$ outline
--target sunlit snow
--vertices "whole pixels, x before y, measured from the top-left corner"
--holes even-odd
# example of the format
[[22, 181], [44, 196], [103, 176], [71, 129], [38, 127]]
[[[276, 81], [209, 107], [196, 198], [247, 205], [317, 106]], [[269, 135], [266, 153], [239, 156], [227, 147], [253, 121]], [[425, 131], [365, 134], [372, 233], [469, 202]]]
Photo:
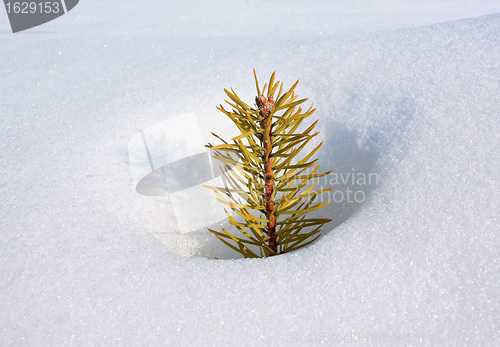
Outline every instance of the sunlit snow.
[[[312, 1], [298, 0], [224, 1], [105, 1], [84, 0], [65, 16], [35, 28], [12, 35], [5, 12], [0, 13], [0, 345], [164, 345], [187, 346], [352, 344], [367, 345], [498, 345], [500, 341], [499, 134], [500, 1]], [[164, 123], [175, 128], [174, 117], [195, 113], [201, 134], [204, 142], [212, 139], [210, 132], [231, 134], [231, 125], [216, 108], [226, 97], [222, 89], [231, 87], [250, 104], [255, 96], [252, 68], [263, 81], [274, 72], [289, 87], [299, 78], [298, 94], [314, 103], [323, 147], [318, 155], [321, 169], [335, 171], [321, 183], [335, 188], [323, 213], [333, 219], [321, 239], [305, 249], [269, 259], [241, 260], [204, 229], [185, 221], [183, 232], [175, 213], [179, 208], [171, 194], [139, 194], [136, 185], [141, 179], [133, 167], [145, 169], [142, 178], [155, 170], [144, 151], [134, 163], [129, 150], [134, 138], [144, 131], [154, 137]], [[167, 139], [155, 147], [166, 156], [196, 155], [206, 148], [179, 147]], [[190, 144], [189, 126], [183, 124], [175, 134], [177, 140]], [[199, 182], [215, 177], [200, 171]], [[207, 214], [199, 200], [192, 209]]]

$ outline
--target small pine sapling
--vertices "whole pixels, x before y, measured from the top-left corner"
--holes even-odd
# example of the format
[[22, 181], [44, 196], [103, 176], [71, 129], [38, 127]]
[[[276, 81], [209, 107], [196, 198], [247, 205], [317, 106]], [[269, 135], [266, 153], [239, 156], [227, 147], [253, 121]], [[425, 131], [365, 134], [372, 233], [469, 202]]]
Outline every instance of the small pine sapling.
[[239, 130], [241, 134], [233, 138], [230, 144], [217, 135], [211, 133], [223, 143], [219, 145], [207, 145], [214, 153], [213, 157], [223, 163], [222, 172], [226, 181], [226, 187], [205, 187], [214, 190], [218, 199], [232, 210], [232, 214], [225, 210], [230, 222], [242, 235], [236, 236], [222, 228], [222, 232], [208, 229], [225, 244], [245, 257], [268, 257], [292, 251], [310, 244], [321, 236], [321, 227], [331, 219], [310, 217], [310, 212], [320, 209], [330, 202], [317, 202], [318, 195], [334, 188], [312, 190], [316, 184], [310, 180], [327, 175], [331, 172], [317, 173], [319, 166], [316, 159], [311, 159], [321, 146], [322, 142], [309, 152], [299, 156], [306, 146], [319, 132], [313, 132], [318, 120], [303, 131], [299, 131], [299, 125], [316, 110], [311, 106], [304, 112], [301, 106], [307, 99], [297, 100], [298, 96], [294, 92], [299, 80], [286, 92], [282, 93], [283, 83], [275, 80], [275, 72], [261, 90], [254, 70], [257, 93], [254, 109], [242, 101], [233, 90], [225, 92], [230, 99], [225, 102], [233, 108], [230, 112], [221, 105], [217, 108], [232, 120]]

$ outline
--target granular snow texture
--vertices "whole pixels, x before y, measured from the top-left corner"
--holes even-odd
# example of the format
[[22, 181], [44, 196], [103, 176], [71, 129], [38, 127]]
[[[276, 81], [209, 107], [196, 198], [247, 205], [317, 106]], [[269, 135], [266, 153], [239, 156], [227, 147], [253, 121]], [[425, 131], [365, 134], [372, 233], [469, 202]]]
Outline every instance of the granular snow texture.
[[[168, 2], [101, 2], [86, 0], [62, 18], [22, 33], [10, 34], [6, 16], [0, 17], [0, 178], [0, 345], [281, 345], [325, 343], [373, 345], [496, 345], [500, 344], [499, 201], [499, 117], [500, 7], [498, 2], [422, 2], [388, 1], [385, 8], [369, 1], [352, 2], [260, 1]], [[225, 99], [223, 88], [231, 87], [248, 101], [254, 97], [252, 68], [265, 80], [276, 69], [277, 78], [290, 85], [299, 78], [298, 94], [314, 103], [324, 145], [319, 156], [322, 170], [333, 169], [337, 175], [373, 174], [374, 182], [327, 182], [344, 194], [347, 188], [360, 192], [355, 203], [333, 202], [324, 212], [335, 219], [322, 239], [303, 250], [267, 259], [209, 259], [214, 257], [237, 258], [205, 232], [179, 234], [168, 198], [141, 196], [134, 191], [126, 145], [140, 130], [179, 114], [196, 111], [206, 136], [224, 125], [215, 107]]]

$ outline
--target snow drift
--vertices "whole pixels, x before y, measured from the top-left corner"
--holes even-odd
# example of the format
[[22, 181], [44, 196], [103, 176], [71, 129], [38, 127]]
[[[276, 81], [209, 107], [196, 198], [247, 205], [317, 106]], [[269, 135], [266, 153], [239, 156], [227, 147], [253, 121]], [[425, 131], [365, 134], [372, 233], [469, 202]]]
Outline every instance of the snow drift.
[[[498, 254], [499, 140], [498, 134], [499, 14], [426, 25], [434, 21], [464, 17], [441, 13], [427, 3], [413, 10], [430, 13], [428, 18], [405, 28], [396, 15], [415, 19], [393, 3], [390, 15], [372, 16], [377, 7], [370, 3], [352, 9], [324, 3], [308, 6], [291, 1], [286, 15], [276, 17], [277, 24], [264, 31], [269, 14], [283, 8], [283, 2], [228, 3], [224, 14], [215, 5], [208, 9], [189, 5], [165, 5], [159, 1], [119, 8], [89, 1], [81, 4], [68, 15], [45, 26], [56, 31], [1, 36], [2, 67], [0, 90], [0, 201], [0, 291], [3, 305], [0, 309], [0, 344], [170, 344], [207, 345], [323, 343], [462, 344], [498, 344], [500, 313]], [[128, 163], [127, 143], [139, 130], [183, 113], [195, 111], [207, 136], [225, 126], [214, 106], [224, 101], [223, 87], [233, 87], [244, 98], [254, 98], [252, 67], [263, 77], [276, 70], [280, 79], [289, 84], [300, 78], [298, 93], [315, 104], [325, 145], [320, 154], [321, 167], [342, 174], [375, 174], [376, 183], [337, 182], [339, 190], [364, 191], [365, 200], [331, 204], [332, 225], [326, 236], [304, 250], [264, 260], [211, 260], [203, 257], [225, 255], [216, 241], [200, 233], [176, 234], [172, 208], [166, 198], [137, 195]], [[263, 17], [250, 25], [247, 16], [257, 13], [261, 5], [269, 6]], [[328, 13], [346, 21], [329, 26]], [[496, 12], [485, 4], [480, 14]], [[241, 26], [234, 15], [242, 12]]]

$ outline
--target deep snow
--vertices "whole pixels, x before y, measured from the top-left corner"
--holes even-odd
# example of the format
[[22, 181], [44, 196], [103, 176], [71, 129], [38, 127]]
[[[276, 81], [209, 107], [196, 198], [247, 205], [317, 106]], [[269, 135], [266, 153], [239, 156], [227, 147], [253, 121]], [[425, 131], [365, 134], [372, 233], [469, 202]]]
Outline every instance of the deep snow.
[[[500, 317], [498, 209], [499, 185], [499, 13], [499, 2], [385, 2], [356, 1], [348, 5], [335, 2], [277, 1], [217, 1], [208, 6], [201, 2], [101, 2], [86, 0], [59, 19], [23, 33], [10, 34], [6, 16], [0, 10], [0, 202], [0, 345], [130, 344], [241, 345], [337, 342], [372, 345], [383, 342], [410, 345], [499, 344]], [[336, 184], [336, 191], [363, 190], [367, 199], [361, 203], [332, 203], [327, 212], [335, 218], [325, 236], [313, 245], [297, 252], [265, 260], [212, 260], [205, 257], [232, 257], [206, 232], [179, 234], [168, 198], [137, 195], [129, 166], [128, 143], [139, 131], [179, 114], [196, 111], [206, 136], [226, 126], [215, 107], [225, 99], [223, 88], [232, 87], [248, 101], [254, 96], [252, 68], [265, 80], [276, 69], [279, 79], [290, 85], [300, 77], [298, 92], [315, 104], [325, 145], [320, 154], [321, 169], [332, 169], [338, 174], [375, 174], [379, 179], [370, 185]]]

